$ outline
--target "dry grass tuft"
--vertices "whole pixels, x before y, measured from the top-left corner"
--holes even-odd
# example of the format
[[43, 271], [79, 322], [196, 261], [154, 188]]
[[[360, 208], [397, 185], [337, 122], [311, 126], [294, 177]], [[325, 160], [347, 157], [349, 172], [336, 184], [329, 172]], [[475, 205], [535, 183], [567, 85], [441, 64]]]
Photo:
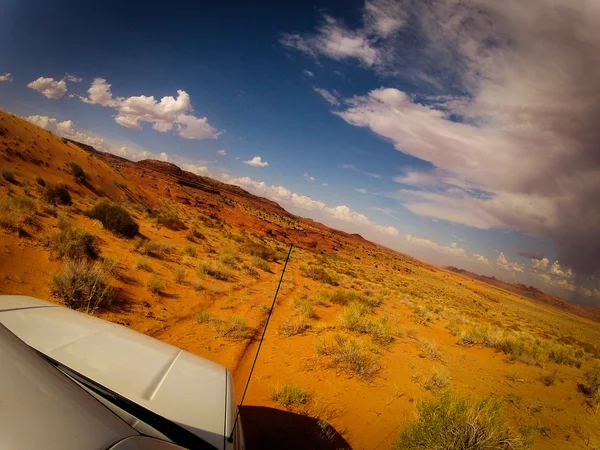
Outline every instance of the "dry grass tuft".
[[68, 307], [75, 309], [85, 309], [86, 312], [93, 311], [99, 307], [102, 303], [106, 303], [110, 304], [114, 297], [114, 290], [109, 286], [110, 276], [104, 272], [99, 264], [94, 264], [84, 259], [80, 260], [69, 260], [65, 262], [63, 270], [55, 274], [52, 280], [52, 290], [53, 294], [62, 299]]
[[151, 292], [157, 294], [161, 293], [165, 288], [165, 284], [164, 283], [157, 275], [154, 275], [148, 280], [147, 285], [147, 289]]
[[271, 399], [288, 409], [305, 404], [310, 400], [310, 396], [299, 387], [291, 384], [285, 384], [282, 386], [274, 386], [269, 388], [269, 395]]
[[317, 341], [316, 346], [317, 353], [321, 355], [328, 356], [333, 367], [339, 367], [344, 370], [357, 375], [364, 380], [369, 380], [378, 372], [379, 368], [376, 356], [368, 349], [368, 345], [359, 339], [349, 339], [341, 334], [337, 333], [333, 335], [333, 342], [321, 341]]
[[279, 326], [278, 331], [279, 334], [286, 337], [290, 337], [298, 334], [302, 334], [309, 327], [305, 318], [295, 319], [288, 318], [282, 322]]
[[197, 268], [197, 272], [200, 274], [207, 275], [218, 280], [223, 281], [229, 281], [234, 278], [234, 274], [229, 270], [221, 265], [213, 263], [200, 263]]

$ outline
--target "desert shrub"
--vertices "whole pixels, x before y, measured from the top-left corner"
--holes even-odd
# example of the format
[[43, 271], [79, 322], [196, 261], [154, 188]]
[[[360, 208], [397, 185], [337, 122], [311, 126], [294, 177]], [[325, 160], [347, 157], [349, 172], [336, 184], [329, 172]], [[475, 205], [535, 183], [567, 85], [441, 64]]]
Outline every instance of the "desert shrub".
[[85, 258], [94, 258], [98, 257], [100, 250], [98, 245], [96, 236], [81, 228], [70, 226], [66, 226], [57, 231], [51, 236], [50, 243], [54, 254], [60, 258], [78, 259]]
[[82, 168], [78, 164], [74, 162], [70, 162], [69, 165], [70, 170], [76, 181], [81, 182], [85, 181], [86, 177], [86, 175]]
[[336, 333], [333, 337], [333, 342], [321, 341], [317, 342], [316, 349], [318, 354], [328, 356], [333, 366], [342, 368], [342, 369], [354, 374], [365, 380], [371, 379], [379, 369], [377, 359], [368, 348], [368, 347], [363, 341], [356, 339], [349, 339], [342, 334]]
[[433, 367], [428, 378], [424, 384], [425, 389], [432, 391], [432, 392], [436, 392], [448, 386], [449, 382], [449, 377], [447, 373]]
[[281, 322], [278, 329], [278, 333], [286, 337], [290, 337], [299, 334], [303, 333], [308, 327], [306, 318], [300, 317], [302, 318], [296, 319], [289, 318]]
[[187, 245], [182, 250], [182, 254], [186, 256], [193, 257], [197, 256], [196, 255], [196, 250], [194, 247]]
[[157, 225], [162, 226], [175, 231], [185, 230], [187, 228], [185, 224], [177, 214], [173, 212], [161, 212], [155, 218]]
[[344, 308], [338, 319], [338, 322], [341, 327], [351, 331], [365, 333], [368, 326], [368, 320], [365, 316], [370, 311], [366, 307], [359, 302], [355, 301], [348, 306]]
[[136, 264], [136, 268], [139, 270], [143, 270], [147, 272], [153, 272], [152, 268], [149, 263], [149, 261], [145, 258], [139, 258]]
[[585, 372], [584, 376], [586, 384], [580, 386], [580, 388], [588, 398], [590, 405], [597, 410], [600, 406], [600, 361], [596, 361], [595, 365], [591, 368]]
[[102, 271], [111, 277], [115, 277], [118, 273], [118, 272], [121, 267], [121, 265], [117, 259], [110, 257], [104, 257], [101, 264]]
[[247, 265], [248, 264], [243, 264], [242, 266], [242, 270], [248, 275], [254, 278], [259, 278], [260, 276], [259, 272], [253, 268]]
[[200, 311], [194, 315], [194, 320], [198, 322], [199, 323], [206, 323], [210, 322], [213, 318], [213, 314], [207, 311]]
[[1, 171], [2, 177], [7, 181], [11, 183], [13, 183], [15, 180], [15, 176], [13, 172], [10, 168], [6, 167], [3, 167]]
[[489, 398], [473, 401], [447, 391], [438, 398], [421, 401], [417, 406], [417, 420], [406, 427], [401, 433], [393, 448], [410, 450], [423, 449], [474, 449], [522, 450], [530, 447], [530, 443], [520, 435], [514, 432], [501, 415], [502, 403], [497, 399]]
[[261, 259], [265, 261], [272, 261], [276, 260], [277, 255], [275, 251], [268, 247], [260, 243], [248, 242], [240, 247], [240, 251]]
[[219, 336], [234, 340], [243, 340], [252, 337], [253, 333], [253, 329], [247, 326], [246, 320], [242, 316], [231, 315], [227, 321], [216, 319], [212, 320], [215, 326], [215, 330]]
[[299, 387], [291, 384], [285, 384], [282, 386], [269, 387], [269, 395], [272, 400], [280, 404], [286, 408], [289, 409], [293, 407], [302, 405], [308, 402], [310, 396]]
[[158, 294], [164, 290], [165, 286], [163, 282], [158, 276], [154, 275], [148, 280], [147, 284], [147, 288], [150, 292]]
[[85, 308], [86, 311], [94, 310], [104, 302], [110, 303], [114, 296], [114, 290], [109, 286], [110, 277], [102, 270], [98, 264], [94, 264], [84, 259], [79, 260], [67, 260], [62, 271], [54, 275], [52, 281], [52, 290], [53, 294], [62, 299], [68, 307], [75, 309]]
[[35, 216], [37, 211], [37, 203], [32, 199], [25, 196], [16, 196], [14, 197], [5, 197], [0, 200], [0, 227], [1, 227], [13, 230], [20, 230], [23, 226], [36, 224], [36, 220]]
[[45, 181], [41, 176], [37, 176], [35, 180], [36, 180], [36, 183], [40, 186], [45, 187], [46, 185]]
[[309, 300], [301, 297], [296, 297], [293, 301], [293, 307], [300, 316], [309, 319], [316, 317], [316, 313], [314, 308]]
[[199, 231], [195, 229], [193, 229], [186, 235], [186, 239], [187, 239], [192, 242], [194, 242], [195, 239], [205, 240], [206, 239], [204, 235]]
[[554, 371], [545, 371], [541, 373], [539, 378], [542, 383], [547, 386], [551, 386], [555, 384], [558, 379], [558, 374], [556, 370], [552, 370]]
[[131, 216], [127, 210], [118, 205], [113, 204], [106, 200], [101, 200], [92, 207], [86, 214], [90, 218], [98, 220], [102, 223], [105, 228], [114, 233], [126, 237], [133, 237], [139, 233], [139, 226]]
[[437, 344], [433, 342], [425, 340], [420, 340], [421, 351], [421, 355], [430, 359], [435, 360], [442, 360], [442, 355], [438, 348]]
[[240, 262], [240, 259], [231, 248], [226, 248], [221, 251], [221, 252], [219, 256], [219, 259], [221, 263], [232, 268], [236, 268], [237, 263]]
[[183, 284], [185, 281], [186, 277], [186, 273], [184, 269], [180, 267], [173, 269], [173, 277], [175, 282], [179, 284]]
[[158, 259], [162, 259], [171, 254], [175, 252], [176, 247], [172, 245], [146, 239], [138, 236], [134, 240], [132, 246], [132, 250], [137, 253], [148, 256], [154, 257]]
[[221, 281], [228, 281], [234, 278], [234, 274], [226, 268], [216, 264], [212, 263], [200, 263], [197, 268], [198, 273], [206, 275]]
[[385, 346], [390, 345], [394, 341], [395, 337], [399, 332], [389, 323], [385, 317], [383, 317], [377, 320], [373, 319], [369, 320], [367, 324], [366, 333], [370, 334], [374, 343]]
[[311, 266], [307, 268], [301, 268], [301, 272], [305, 277], [327, 284], [334, 286], [339, 286], [338, 275], [322, 267]]
[[255, 255], [252, 259], [252, 265], [267, 273], [271, 273], [271, 269], [269, 263], [265, 260]]
[[511, 372], [507, 374], [507, 378], [511, 381], [516, 382], [522, 382], [524, 381], [521, 376], [518, 372]]
[[43, 191], [42, 197], [45, 201], [53, 205], [58, 205], [56, 204], [64, 205], [68, 205], [72, 204], [71, 196], [66, 186], [58, 184], [60, 185], [49, 186]]

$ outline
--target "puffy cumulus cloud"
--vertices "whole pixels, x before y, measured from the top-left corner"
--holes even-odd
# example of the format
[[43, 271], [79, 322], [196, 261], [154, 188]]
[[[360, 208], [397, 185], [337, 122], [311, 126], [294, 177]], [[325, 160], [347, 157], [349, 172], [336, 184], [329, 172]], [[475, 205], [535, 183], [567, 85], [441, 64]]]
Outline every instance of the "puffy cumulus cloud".
[[107, 150], [107, 145], [103, 138], [90, 133], [84, 132], [77, 130], [72, 120], [68, 120], [60, 122], [55, 118], [51, 118], [47, 116], [39, 115], [24, 116], [24, 119], [40, 127], [64, 137], [89, 145], [99, 150]]
[[3, 73], [5, 74], [0, 74], [0, 82], [5, 81], [9, 82], [13, 80], [11, 73]]
[[[415, 214], [481, 228], [509, 228], [548, 238], [554, 242], [560, 260], [582, 275], [600, 272], [600, 204], [596, 201], [600, 186], [600, 158], [597, 150], [600, 132], [595, 119], [600, 113], [600, 3], [593, 0], [557, 3], [551, 0], [488, 2], [469, 0], [461, 2], [398, 0], [400, 8], [390, 26], [394, 33], [379, 40], [367, 39], [368, 48], [376, 53], [368, 57], [359, 51], [344, 54], [397, 74], [405, 67], [415, 67], [414, 73], [444, 94], [432, 97], [430, 88], [408, 93], [394, 88], [380, 88], [348, 100], [347, 107], [336, 113], [351, 125], [368, 128], [391, 141], [397, 150], [431, 163], [436, 170], [401, 177], [400, 182], [415, 186], [412, 193], [403, 192], [407, 208]], [[297, 37], [288, 42], [305, 52], [340, 59], [343, 53], [327, 53], [327, 41], [335, 42], [334, 36], [349, 36], [361, 30], [348, 30], [329, 18], [314, 35]], [[392, 37], [410, 32], [418, 37], [409, 41]]]
[[315, 33], [300, 34], [296, 33], [286, 33], [282, 35], [280, 41], [282, 45], [302, 52], [316, 58], [322, 56], [337, 60], [353, 59], [366, 66], [376, 66], [384, 64], [388, 50], [385, 38], [389, 38], [396, 34], [405, 21], [405, 8], [398, 2], [394, 0], [370, 0], [365, 2], [362, 17], [362, 25], [354, 30], [340, 21], [328, 15], [324, 15], [320, 24]]
[[338, 95], [335, 91], [331, 92], [326, 89], [317, 87], [313, 87], [313, 90], [316, 92], [331, 105], [334, 106], [338, 106], [340, 105], [340, 101], [338, 99]]
[[221, 134], [216, 129], [209, 125], [206, 117], [200, 118], [192, 115], [193, 109], [189, 95], [183, 90], [177, 90], [177, 97], [165, 96], [160, 101], [151, 96], [114, 97], [111, 90], [111, 85], [105, 79], [95, 78], [88, 90], [88, 96], [79, 98], [84, 102], [90, 104], [96, 104], [106, 107], [114, 108], [117, 112], [114, 120], [119, 124], [127, 128], [139, 130], [143, 129], [143, 123], [151, 123], [153, 129], [160, 132], [174, 132], [185, 139], [215, 139]]
[[263, 161], [261, 157], [259, 156], [254, 156], [252, 159], [244, 161], [244, 165], [245, 164], [255, 167], [265, 167], [269, 165], [268, 161]]
[[572, 278], [573, 274], [570, 268], [565, 269], [560, 265], [559, 261], [555, 261], [550, 268], [549, 272], [553, 275], [562, 278]]
[[210, 172], [207, 166], [198, 165], [190, 164], [179, 164], [180, 168], [184, 170], [188, 171], [197, 175], [210, 175]]
[[547, 270], [548, 269], [549, 261], [547, 258], [544, 257], [540, 259], [533, 259], [531, 260], [530, 269], [533, 271], [543, 272]]
[[485, 256], [478, 254], [472, 254], [472, 258], [477, 262], [482, 264], [486, 266], [490, 266], [490, 261]]
[[63, 80], [57, 81], [52, 78], [39, 77], [38, 79], [31, 82], [26, 86], [39, 92], [46, 97], [50, 99], [60, 99], [66, 94], [67, 90], [66, 82]]
[[416, 237], [409, 234], [405, 234], [405, 240], [414, 245], [422, 247], [428, 248], [437, 252], [452, 256], [466, 256], [466, 251], [455, 244], [450, 246], [444, 246], [434, 241], [428, 239]]
[[496, 261], [496, 265], [500, 268], [507, 271], [514, 272], [524, 273], [523, 266], [515, 262], [509, 261], [505, 256], [501, 251]]
[[221, 149], [217, 151], [217, 155], [223, 156], [227, 155], [227, 154], [226, 150], [222, 149]]
[[358, 212], [352, 210], [348, 207], [344, 205], [339, 205], [335, 207], [329, 207], [324, 203], [306, 196], [294, 193], [282, 186], [267, 185], [266, 183], [256, 181], [248, 177], [232, 177], [227, 174], [222, 174], [221, 179], [226, 182], [245, 188], [258, 195], [264, 196], [276, 201], [294, 206], [309, 211], [318, 211], [332, 218], [373, 230], [392, 237], [399, 236], [398, 230], [394, 227], [381, 225], [371, 220], [366, 216]]
[[146, 159], [157, 159], [156, 156], [146, 150], [143, 150], [132, 148], [125, 146], [120, 146], [122, 147], [110, 148], [108, 151], [113, 154], [134, 161], [138, 161]]

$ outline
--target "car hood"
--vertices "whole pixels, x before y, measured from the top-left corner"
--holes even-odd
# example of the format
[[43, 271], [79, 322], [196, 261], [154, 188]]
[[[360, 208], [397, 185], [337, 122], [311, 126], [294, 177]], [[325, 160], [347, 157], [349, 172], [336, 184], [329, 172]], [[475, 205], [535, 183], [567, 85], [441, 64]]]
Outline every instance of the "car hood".
[[24, 296], [0, 296], [0, 322], [30, 346], [77, 372], [110, 389], [122, 396], [180, 425], [219, 449], [224, 449], [227, 445], [224, 438], [231, 430], [235, 412], [231, 376], [228, 370], [224, 367], [127, 328], [47, 302]]

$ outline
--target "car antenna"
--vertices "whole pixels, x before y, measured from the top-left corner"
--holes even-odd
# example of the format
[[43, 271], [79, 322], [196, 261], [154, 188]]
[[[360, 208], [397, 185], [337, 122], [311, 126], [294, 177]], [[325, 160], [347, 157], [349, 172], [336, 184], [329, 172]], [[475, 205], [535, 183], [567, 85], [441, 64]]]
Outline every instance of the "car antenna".
[[290, 247], [285, 262], [272, 303], [270, 310], [266, 320], [261, 338], [257, 350], [248, 378], [238, 409], [231, 433], [227, 440], [229, 443], [233, 442], [233, 437], [244, 401], [258, 357], [266, 332], [276, 301], [282, 282], [292, 250], [294, 244], [290, 244]]

